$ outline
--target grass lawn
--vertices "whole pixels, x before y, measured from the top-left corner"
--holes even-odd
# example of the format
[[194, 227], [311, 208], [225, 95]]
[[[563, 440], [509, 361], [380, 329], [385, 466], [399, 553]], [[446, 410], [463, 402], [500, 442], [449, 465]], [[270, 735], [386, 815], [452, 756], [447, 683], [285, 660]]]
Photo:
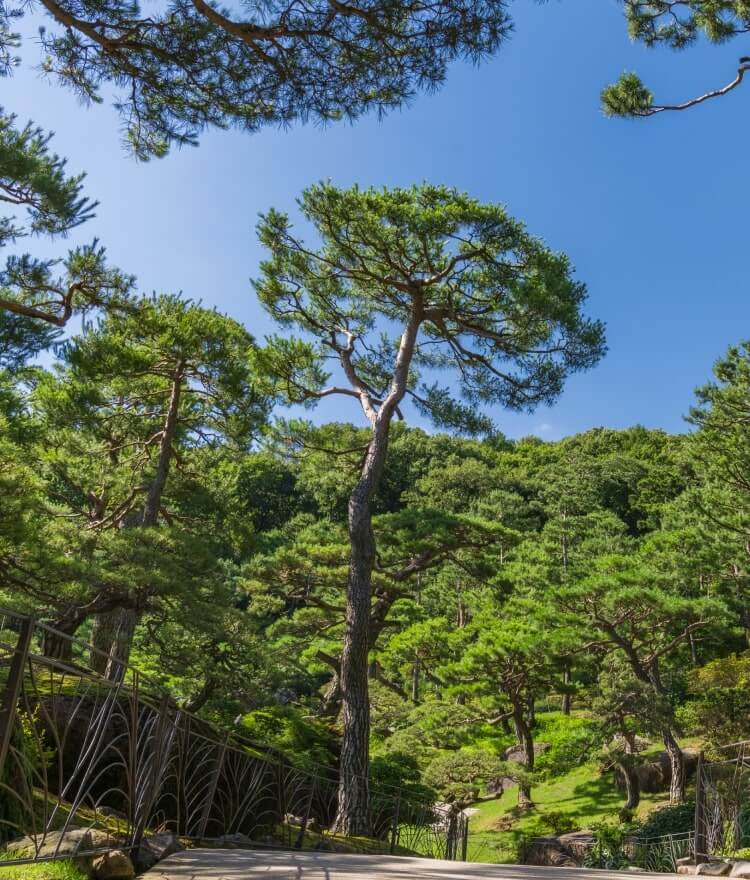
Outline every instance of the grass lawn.
[[[518, 861], [518, 847], [523, 838], [546, 835], [590, 828], [592, 824], [616, 817], [624, 802], [624, 794], [616, 788], [611, 773], [601, 777], [595, 765], [586, 764], [575, 768], [565, 775], [533, 787], [534, 810], [520, 815], [516, 812], [517, 792], [514, 787], [505, 792], [500, 799], [478, 805], [479, 812], [470, 819], [469, 856], [470, 861], [513, 862]], [[643, 794], [636, 818], [643, 818], [656, 807], [668, 802], [668, 793]]]
[[4, 880], [88, 880], [88, 875], [71, 861], [53, 861], [22, 865], [13, 865], [3, 866], [2, 861], [2, 856], [0, 856], [0, 877]]

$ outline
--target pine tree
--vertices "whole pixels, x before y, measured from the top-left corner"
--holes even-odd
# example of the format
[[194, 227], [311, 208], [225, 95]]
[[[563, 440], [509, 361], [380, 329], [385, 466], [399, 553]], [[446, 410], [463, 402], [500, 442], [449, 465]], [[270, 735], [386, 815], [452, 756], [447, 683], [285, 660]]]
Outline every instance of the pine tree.
[[[369, 705], [367, 683], [372, 569], [377, 555], [372, 528], [372, 503], [384, 473], [391, 423], [408, 399], [437, 425], [474, 433], [490, 430], [491, 422], [477, 410], [484, 403], [525, 410], [557, 398], [569, 373], [595, 365], [604, 350], [602, 325], [582, 316], [586, 288], [572, 278], [567, 258], [553, 253], [496, 205], [484, 205], [451, 189], [427, 185], [397, 190], [341, 190], [325, 183], [306, 190], [299, 205], [322, 239], [321, 247], [307, 246], [293, 230], [287, 216], [272, 209], [259, 223], [260, 240], [272, 252], [255, 287], [267, 312], [285, 328], [301, 330], [309, 338], [274, 337], [259, 355], [260, 373], [277, 376], [277, 389], [287, 402], [310, 405], [331, 395], [353, 400], [359, 405], [371, 428], [361, 467], [347, 504], [350, 551], [344, 647], [341, 660], [344, 723], [337, 830], [356, 835], [369, 832], [368, 775]], [[463, 401], [447, 388], [420, 378], [420, 370], [456, 374]], [[342, 377], [330, 383], [327, 367], [334, 361]]]

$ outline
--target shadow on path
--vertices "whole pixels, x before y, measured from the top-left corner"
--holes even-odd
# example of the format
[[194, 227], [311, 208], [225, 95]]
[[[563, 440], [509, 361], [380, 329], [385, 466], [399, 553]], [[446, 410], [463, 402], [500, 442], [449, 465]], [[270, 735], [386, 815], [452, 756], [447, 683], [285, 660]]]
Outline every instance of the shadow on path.
[[[481, 880], [567, 880], [582, 878], [589, 880], [623, 880], [628, 874], [597, 870], [542, 867], [519, 865], [496, 865], [377, 855], [355, 855], [330, 853], [247, 850], [193, 849], [169, 857], [143, 876], [145, 880], [250, 880], [257, 877], [272, 880], [378, 880]], [[671, 880], [675, 875], [638, 873], [637, 877], [655, 880]]]

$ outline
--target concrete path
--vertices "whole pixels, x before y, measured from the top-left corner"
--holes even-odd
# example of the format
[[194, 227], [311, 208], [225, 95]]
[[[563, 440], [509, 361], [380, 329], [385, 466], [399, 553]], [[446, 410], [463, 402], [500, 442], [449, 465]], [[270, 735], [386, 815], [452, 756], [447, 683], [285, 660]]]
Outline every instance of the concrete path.
[[[426, 859], [369, 855], [351, 855], [316, 852], [298, 852], [251, 850], [194, 849], [181, 852], [166, 859], [144, 875], [145, 880], [240, 880], [258, 878], [265, 880], [407, 880], [421, 880], [624, 880], [629, 873], [581, 869], [468, 863]], [[655, 880], [673, 880], [675, 875], [637, 873], [631, 877]]]

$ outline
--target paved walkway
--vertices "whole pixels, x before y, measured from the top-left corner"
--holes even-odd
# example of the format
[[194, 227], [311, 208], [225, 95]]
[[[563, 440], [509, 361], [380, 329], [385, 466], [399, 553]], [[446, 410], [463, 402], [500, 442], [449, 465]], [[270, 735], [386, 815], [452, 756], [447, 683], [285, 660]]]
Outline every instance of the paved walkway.
[[[492, 865], [401, 857], [334, 854], [330, 853], [247, 850], [195, 849], [182, 852], [165, 859], [145, 875], [145, 880], [240, 880], [258, 878], [265, 880], [380, 880], [523, 880], [624, 880], [629, 874], [595, 870], [507, 865]], [[631, 876], [656, 880], [672, 880], [675, 875], [639, 873]]]

